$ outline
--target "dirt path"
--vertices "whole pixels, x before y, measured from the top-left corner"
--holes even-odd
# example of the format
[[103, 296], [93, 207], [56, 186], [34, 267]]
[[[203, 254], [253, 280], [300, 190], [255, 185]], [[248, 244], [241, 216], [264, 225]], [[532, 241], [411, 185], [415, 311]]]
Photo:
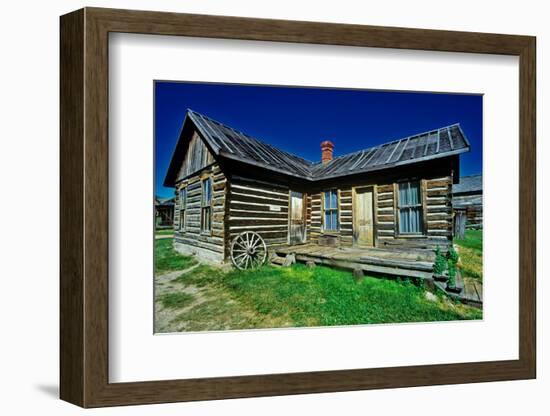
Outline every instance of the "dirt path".
[[[161, 274], [155, 277], [155, 333], [161, 333], [191, 331], [189, 332], [216, 330], [283, 327], [292, 326], [292, 322], [282, 317], [274, 318], [259, 314], [256, 310], [240, 301], [224, 288], [214, 284], [203, 283], [200, 275], [206, 271], [199, 269], [200, 263], [185, 270], [175, 271]], [[175, 305], [166, 303], [166, 298], [180, 300]], [[198, 273], [198, 281], [192, 279], [197, 277], [192, 275]]]
[[202, 295], [202, 289], [188, 284], [184, 284], [174, 281], [181, 275], [191, 272], [201, 265], [198, 263], [186, 269], [168, 272], [155, 276], [155, 322], [154, 327], [155, 332], [172, 332], [176, 330], [173, 325], [174, 313], [173, 309], [164, 307], [159, 299], [165, 294], [170, 293], [184, 293], [193, 296], [193, 302], [186, 307], [177, 309], [177, 313], [182, 313], [203, 302], [206, 299]]

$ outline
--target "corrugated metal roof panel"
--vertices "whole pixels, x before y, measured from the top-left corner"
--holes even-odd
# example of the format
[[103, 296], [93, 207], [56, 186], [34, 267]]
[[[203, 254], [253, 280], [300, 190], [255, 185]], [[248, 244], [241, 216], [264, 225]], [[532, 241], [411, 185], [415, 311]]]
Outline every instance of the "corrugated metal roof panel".
[[[450, 126], [405, 138], [349, 155], [340, 156], [325, 164], [315, 164], [312, 170], [312, 178], [317, 179], [342, 175], [365, 172], [437, 158], [444, 157], [469, 151], [470, 146], [459, 125], [455, 124]], [[350, 168], [349, 164], [345, 164], [345, 170], [339, 167], [341, 159], [351, 159], [356, 160]], [[355, 159], [357, 154], [362, 155], [357, 159]], [[449, 131], [452, 141], [449, 140]]]

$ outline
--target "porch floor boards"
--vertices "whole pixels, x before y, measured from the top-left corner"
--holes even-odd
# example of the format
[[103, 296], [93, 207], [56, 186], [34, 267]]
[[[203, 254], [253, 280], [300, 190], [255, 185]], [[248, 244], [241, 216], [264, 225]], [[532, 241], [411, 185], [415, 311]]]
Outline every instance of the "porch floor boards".
[[317, 263], [347, 269], [361, 269], [365, 271], [395, 276], [422, 278], [424, 279], [431, 278], [434, 257], [433, 253], [418, 250], [400, 251], [376, 248], [335, 247], [323, 246], [311, 244], [277, 246], [273, 251], [280, 256], [294, 254], [297, 261], [305, 262], [310, 261]]
[[446, 291], [446, 284], [442, 282], [434, 282], [437, 287], [447, 293], [448, 296], [461, 302], [467, 304], [481, 308], [483, 303], [482, 284], [478, 281], [471, 278], [466, 278], [464, 279], [460, 271], [457, 271], [456, 280], [456, 286], [462, 288], [462, 290], [459, 294]]

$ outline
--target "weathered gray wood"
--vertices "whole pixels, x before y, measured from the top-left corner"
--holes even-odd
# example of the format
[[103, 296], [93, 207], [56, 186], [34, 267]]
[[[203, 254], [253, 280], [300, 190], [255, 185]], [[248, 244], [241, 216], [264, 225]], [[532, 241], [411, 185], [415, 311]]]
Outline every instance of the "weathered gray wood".
[[390, 266], [400, 268], [416, 270], [420, 270], [430, 272], [433, 270], [433, 263], [417, 261], [401, 261], [385, 258], [379, 258], [371, 256], [362, 256], [360, 258], [361, 262], [365, 262], [369, 264], [384, 266]]
[[268, 199], [275, 199], [284, 201], [288, 201], [288, 193], [277, 193], [269, 191], [265, 191], [254, 188], [254, 189], [246, 187], [238, 187], [233, 183], [232, 190], [232, 194], [236, 195], [241, 194], [248, 196], [256, 196]]
[[458, 239], [464, 239], [465, 235], [466, 217], [466, 212], [461, 210], [455, 212], [454, 223], [454, 237]]
[[276, 198], [269, 198], [261, 197], [253, 195], [245, 195], [238, 193], [231, 192], [231, 200], [234, 201], [253, 203], [263, 205], [271, 205], [288, 206], [288, 198], [286, 201]]
[[215, 162], [214, 158], [206, 146], [203, 140], [199, 135], [195, 133], [190, 140], [188, 150], [179, 172], [178, 179], [179, 180], [183, 179], [201, 170]]

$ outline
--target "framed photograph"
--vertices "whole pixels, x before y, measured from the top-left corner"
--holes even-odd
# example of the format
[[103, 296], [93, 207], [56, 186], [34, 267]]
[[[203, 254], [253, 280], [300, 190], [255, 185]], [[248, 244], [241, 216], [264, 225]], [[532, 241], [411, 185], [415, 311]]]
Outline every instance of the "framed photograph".
[[93, 407], [536, 378], [535, 37], [90, 8], [61, 16], [61, 383], [60, 398], [83, 407]]

